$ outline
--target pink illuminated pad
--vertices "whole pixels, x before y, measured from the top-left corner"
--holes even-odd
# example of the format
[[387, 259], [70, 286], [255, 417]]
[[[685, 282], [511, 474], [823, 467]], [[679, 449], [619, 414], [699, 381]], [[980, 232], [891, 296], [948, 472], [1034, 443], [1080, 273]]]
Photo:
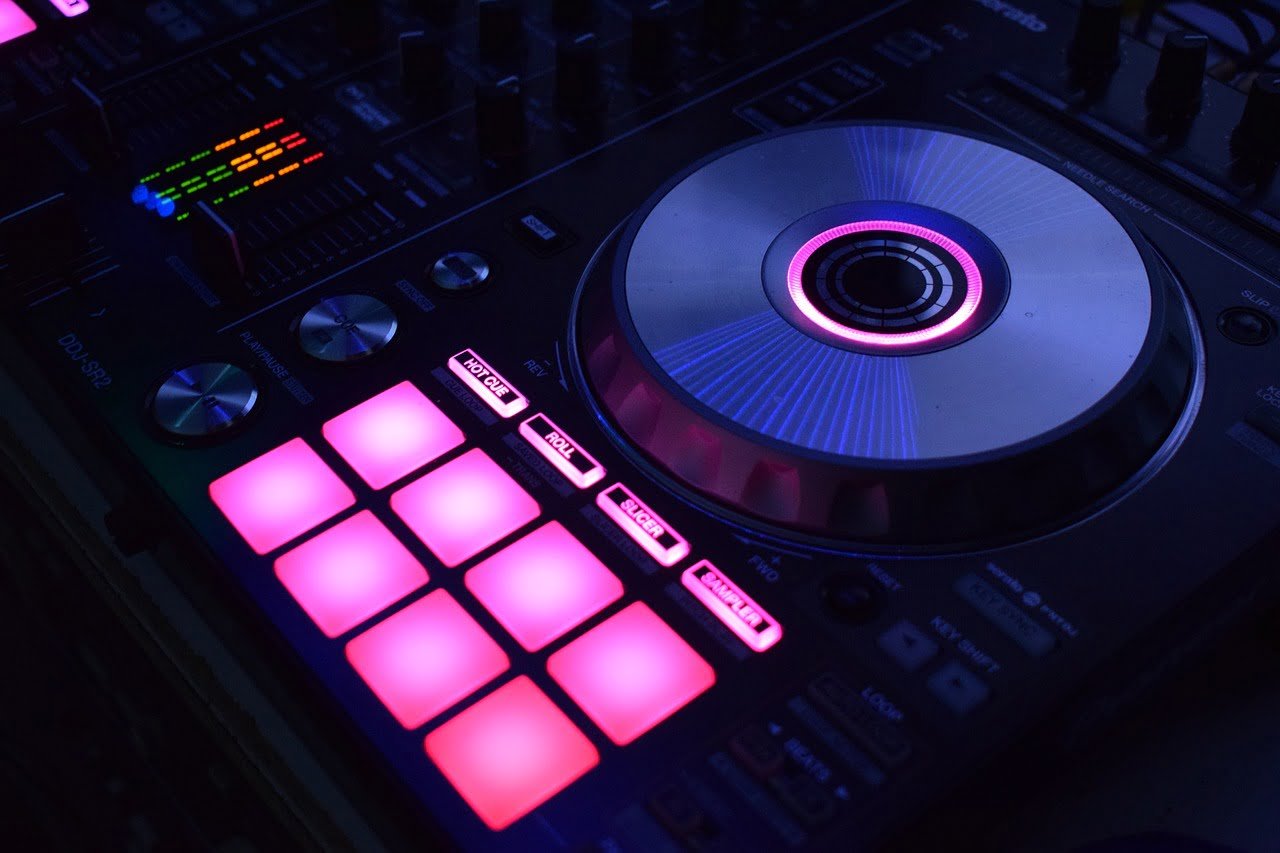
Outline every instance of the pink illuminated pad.
[[649, 730], [710, 687], [715, 681], [714, 671], [682, 638], [643, 603], [634, 603], [550, 656], [547, 663], [550, 674], [615, 743], [624, 746]]
[[0, 44], [4, 43], [35, 31], [37, 27], [36, 22], [11, 0], [0, 0]]
[[539, 504], [481, 450], [475, 448], [393, 494], [391, 498], [391, 506], [437, 557], [447, 566], [456, 566], [539, 516]]
[[489, 828], [500, 831], [532, 811], [598, 764], [599, 754], [587, 738], [527, 676], [521, 676], [490, 694], [427, 736], [424, 743], [428, 756]]
[[280, 557], [274, 565], [277, 576], [299, 604], [328, 637], [339, 636], [427, 583], [427, 572], [397, 538], [370, 511], [362, 511]]
[[406, 381], [360, 404], [323, 425], [323, 436], [372, 488], [382, 488], [422, 467], [463, 443], [464, 435], [452, 421], [410, 382]]
[[536, 651], [563, 635], [623, 595], [622, 583], [596, 557], [559, 523], [551, 522], [514, 543], [469, 571], [465, 578], [466, 586], [527, 651]]
[[208, 488], [212, 500], [257, 554], [267, 553], [299, 536], [354, 504], [354, 495], [304, 440], [297, 438], [284, 444], [214, 481]]
[[510, 666], [507, 656], [475, 620], [445, 590], [437, 590], [393, 615], [352, 640], [346, 647], [347, 658], [362, 678], [404, 728], [415, 728], [450, 707], [505, 671]]

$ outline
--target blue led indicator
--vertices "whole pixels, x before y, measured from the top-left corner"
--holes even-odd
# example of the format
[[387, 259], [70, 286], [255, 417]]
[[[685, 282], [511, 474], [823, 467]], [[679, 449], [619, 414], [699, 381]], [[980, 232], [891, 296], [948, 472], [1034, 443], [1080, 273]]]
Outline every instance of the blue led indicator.
[[149, 193], [144, 203], [145, 208], [148, 210], [154, 210], [156, 209], [159, 198], [155, 193]]
[[142, 205], [149, 199], [150, 192], [145, 184], [139, 184], [132, 190], [131, 197], [132, 202], [136, 205]]
[[173, 215], [175, 211], [175, 203], [170, 197], [160, 198], [156, 206], [156, 210], [161, 218], [167, 218]]

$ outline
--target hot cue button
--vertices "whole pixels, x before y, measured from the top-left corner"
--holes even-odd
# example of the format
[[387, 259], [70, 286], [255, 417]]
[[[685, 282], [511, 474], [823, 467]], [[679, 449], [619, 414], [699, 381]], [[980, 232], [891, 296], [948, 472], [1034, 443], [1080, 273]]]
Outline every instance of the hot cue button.
[[690, 550], [687, 540], [675, 533], [670, 526], [645, 505], [624, 485], [618, 483], [601, 492], [597, 497], [597, 505], [661, 565], [670, 567], [688, 555]]
[[756, 603], [709, 561], [703, 560], [685, 571], [682, 576], [682, 584], [735, 634], [756, 652], [762, 652], [773, 646], [782, 636], [781, 626]]
[[571, 482], [580, 489], [589, 488], [604, 477], [605, 471], [603, 467], [543, 414], [538, 414], [521, 423], [519, 433], [544, 457]]
[[448, 362], [449, 369], [502, 418], [510, 418], [528, 408], [528, 399], [517, 390], [473, 351], [468, 348], [450, 358]]

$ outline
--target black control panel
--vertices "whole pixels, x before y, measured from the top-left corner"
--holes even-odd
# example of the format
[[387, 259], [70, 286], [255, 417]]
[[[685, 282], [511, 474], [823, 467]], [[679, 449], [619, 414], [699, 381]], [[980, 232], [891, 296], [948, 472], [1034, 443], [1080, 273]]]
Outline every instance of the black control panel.
[[981, 791], [994, 774], [1034, 781], [1038, 761], [1103, 724], [1182, 657], [1275, 593], [1280, 536], [1280, 76], [1185, 22], [1127, 16], [1122, 2], [757, 0], [0, 1], [0, 295], [5, 301], [6, 466], [69, 552], [95, 554], [86, 572], [156, 649], [300, 840], [325, 847], [505, 850], [863, 849], [919, 843], [920, 820], [958, 791]]

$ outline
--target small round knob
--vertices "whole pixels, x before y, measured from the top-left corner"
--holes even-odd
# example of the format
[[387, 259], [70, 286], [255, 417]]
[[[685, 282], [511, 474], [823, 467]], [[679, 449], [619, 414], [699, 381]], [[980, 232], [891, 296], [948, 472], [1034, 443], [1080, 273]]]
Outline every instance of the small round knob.
[[1271, 161], [1280, 160], [1280, 74], [1271, 73], [1258, 76], [1251, 86], [1241, 120], [1235, 131], [1233, 141], [1242, 153]]
[[1098, 68], [1114, 68], [1118, 61], [1123, 9], [1122, 0], [1085, 0], [1080, 7], [1075, 33], [1069, 51], [1073, 64]]
[[558, 110], [567, 115], [581, 117], [599, 112], [604, 102], [599, 41], [594, 33], [584, 33], [575, 37], [563, 40], [557, 45], [556, 86], [556, 105]]
[[484, 156], [495, 159], [511, 158], [524, 150], [527, 140], [527, 126], [522, 85], [519, 77], [513, 75], [478, 88], [475, 108], [477, 139], [481, 151]]
[[632, 77], [640, 84], [656, 89], [667, 88], [674, 79], [675, 33], [674, 17], [669, 0], [658, 0], [636, 10], [632, 17], [630, 53]]
[[481, 58], [492, 65], [509, 66], [518, 63], [523, 43], [523, 8], [519, 0], [480, 0], [477, 6], [478, 20], [478, 47]]
[[597, 18], [597, 0], [553, 0], [551, 17], [554, 27], [570, 32], [579, 32], [593, 26]]
[[306, 354], [319, 360], [332, 363], [352, 363], [372, 356], [382, 351], [391, 342], [398, 330], [398, 321], [393, 311], [384, 303], [372, 297], [358, 294], [346, 294], [322, 299], [307, 311], [299, 321], [297, 332], [300, 345]]
[[167, 433], [178, 438], [191, 439], [208, 438], [228, 431], [244, 422], [256, 406], [259, 396], [257, 387], [251, 376], [241, 368], [225, 362], [203, 362], [175, 370], [166, 377], [155, 393], [151, 407], [153, 417], [157, 425]]
[[1156, 72], [1147, 93], [1148, 102], [1154, 111], [1175, 115], [1186, 116], [1193, 115], [1198, 111], [1201, 100], [1207, 59], [1208, 37], [1200, 33], [1181, 30], [1168, 33], [1161, 50]]
[[476, 253], [464, 251], [456, 251], [447, 253], [434, 262], [429, 271], [430, 279], [435, 286], [449, 293], [462, 294], [474, 292], [487, 283], [491, 276], [492, 270], [488, 261]]

